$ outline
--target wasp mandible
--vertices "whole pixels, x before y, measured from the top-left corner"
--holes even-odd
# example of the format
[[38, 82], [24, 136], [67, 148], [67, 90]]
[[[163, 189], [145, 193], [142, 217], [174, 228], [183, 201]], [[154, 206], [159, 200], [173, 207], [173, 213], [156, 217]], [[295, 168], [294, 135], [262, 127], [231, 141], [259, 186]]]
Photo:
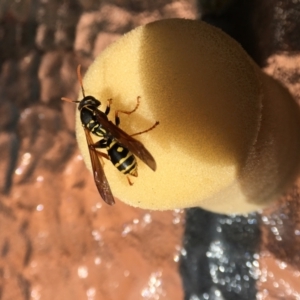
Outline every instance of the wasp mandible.
[[[136, 156], [140, 159], [154, 171], [156, 170], [156, 163], [154, 158], [141, 142], [132, 137], [147, 132], [156, 127], [160, 123], [156, 121], [154, 125], [143, 131], [130, 135], [119, 128], [120, 122], [119, 113], [123, 113], [129, 115], [136, 111], [140, 103], [140, 97], [137, 97], [137, 102], [135, 107], [132, 111], [117, 110], [115, 113], [115, 124], [108, 119], [108, 115], [110, 111], [111, 99], [109, 99], [105, 112], [99, 110], [101, 102], [91, 95], [86, 96], [82, 81], [81, 70], [81, 64], [77, 68], [77, 75], [81, 88], [83, 96], [83, 100], [72, 100], [63, 96], [61, 99], [68, 102], [79, 103], [78, 108], [82, 125], [86, 136], [95, 183], [100, 194], [104, 201], [109, 205], [113, 205], [115, 201], [101, 163], [99, 158], [104, 158], [110, 160], [119, 171], [126, 175], [130, 185], [132, 185], [129, 175], [137, 177], [138, 176]], [[94, 143], [92, 139], [91, 134], [97, 135], [101, 139]], [[106, 149], [106, 154], [98, 149]]]

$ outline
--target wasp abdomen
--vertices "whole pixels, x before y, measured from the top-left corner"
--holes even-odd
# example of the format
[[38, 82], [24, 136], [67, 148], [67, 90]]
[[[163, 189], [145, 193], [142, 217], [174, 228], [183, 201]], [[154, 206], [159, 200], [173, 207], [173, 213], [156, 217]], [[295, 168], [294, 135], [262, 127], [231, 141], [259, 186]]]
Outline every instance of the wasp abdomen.
[[107, 152], [109, 156], [111, 161], [118, 170], [124, 174], [129, 174], [135, 176], [137, 176], [137, 165], [136, 160], [134, 156], [130, 151], [115, 140], [111, 140], [113, 141], [108, 141], [107, 146]]

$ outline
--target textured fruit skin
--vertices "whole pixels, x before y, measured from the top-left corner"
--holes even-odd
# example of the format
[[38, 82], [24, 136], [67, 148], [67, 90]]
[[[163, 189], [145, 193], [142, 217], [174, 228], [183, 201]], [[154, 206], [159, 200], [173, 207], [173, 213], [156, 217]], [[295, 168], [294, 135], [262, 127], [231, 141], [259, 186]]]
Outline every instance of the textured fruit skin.
[[[148, 209], [168, 209], [201, 206], [213, 211], [225, 213], [247, 212], [262, 207], [264, 201], [253, 202], [252, 196], [258, 193], [249, 193], [244, 170], [258, 138], [262, 118], [263, 86], [262, 74], [260, 70], [237, 43], [223, 32], [201, 21], [178, 19], [169, 19], [148, 24], [137, 28], [124, 36], [105, 50], [90, 67], [85, 77], [84, 84], [87, 92], [100, 100], [113, 98], [112, 109], [133, 109], [136, 96], [141, 96], [141, 106], [132, 116], [122, 118], [121, 128], [129, 133], [146, 128], [155, 121], [160, 121], [160, 126], [154, 131], [138, 138], [154, 156], [157, 163], [157, 171], [154, 173], [141, 166], [139, 176], [132, 187], [109, 166], [105, 165], [105, 171], [116, 196], [128, 204]], [[77, 133], [78, 141], [83, 140], [82, 131], [78, 123]], [[80, 145], [83, 154], [86, 158], [85, 143]], [[256, 190], [251, 185], [250, 190]]]

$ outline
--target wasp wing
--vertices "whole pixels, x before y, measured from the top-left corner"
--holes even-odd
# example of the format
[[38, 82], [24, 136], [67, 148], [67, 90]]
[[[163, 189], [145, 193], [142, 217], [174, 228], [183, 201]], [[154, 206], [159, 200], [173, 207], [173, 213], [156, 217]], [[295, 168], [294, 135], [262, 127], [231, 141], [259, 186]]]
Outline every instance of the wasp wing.
[[107, 204], [112, 205], [115, 203], [109, 184], [106, 177], [102, 166], [99, 160], [98, 154], [96, 152], [91, 146], [93, 145], [93, 141], [87, 128], [84, 128], [88, 146], [93, 171], [94, 179], [96, 186], [102, 198]]
[[156, 170], [156, 164], [155, 160], [148, 150], [145, 148], [143, 144], [129, 135], [110, 121], [109, 121], [104, 113], [98, 110], [95, 111], [95, 112], [97, 120], [106, 130], [124, 146], [140, 159], [154, 171]]

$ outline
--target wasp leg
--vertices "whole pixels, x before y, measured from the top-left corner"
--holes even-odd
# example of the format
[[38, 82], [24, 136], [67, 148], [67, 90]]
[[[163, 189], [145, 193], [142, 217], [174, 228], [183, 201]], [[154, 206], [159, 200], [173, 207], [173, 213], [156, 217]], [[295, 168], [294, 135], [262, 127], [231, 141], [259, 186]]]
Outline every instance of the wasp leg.
[[102, 139], [98, 141], [91, 145], [89, 145], [95, 149], [93, 150], [97, 150], [94, 148], [98, 148], [102, 149], [107, 147], [107, 141], [104, 139]]
[[143, 131], [132, 134], [129, 136], [134, 136], [142, 134], [148, 132], [152, 130], [158, 125], [159, 125], [159, 123], [157, 120], [154, 125], [147, 129]]
[[111, 98], [107, 100], [107, 108], [106, 106], [105, 114], [108, 115], [110, 111], [110, 106], [112, 102], [112, 98]]
[[138, 96], [137, 98], [137, 102], [135, 107], [134, 109], [130, 111], [118, 110], [115, 112], [115, 122], [116, 126], [119, 126], [120, 122], [120, 119], [118, 115], [119, 113], [123, 113], [129, 115], [136, 111], [138, 108], [140, 104], [140, 98], [142, 97]]
[[134, 185], [133, 184], [133, 182], [129, 179], [131, 178], [127, 175], [126, 177], [130, 186]]
[[[91, 146], [91, 147], [93, 150], [94, 151], [100, 156], [101, 159], [102, 157], [108, 160], [110, 160], [110, 158], [107, 154], [100, 151], [96, 149]], [[104, 161], [103, 164], [104, 166]]]
[[97, 153], [97, 154], [101, 160], [103, 166], [105, 164], [103, 158], [107, 158], [105, 159], [110, 160], [110, 158], [107, 154], [102, 152], [97, 149], [97, 148], [104, 149], [102, 148], [106, 148], [107, 144], [107, 141], [105, 140], [101, 140], [91, 145], [89, 145], [90, 148]]

